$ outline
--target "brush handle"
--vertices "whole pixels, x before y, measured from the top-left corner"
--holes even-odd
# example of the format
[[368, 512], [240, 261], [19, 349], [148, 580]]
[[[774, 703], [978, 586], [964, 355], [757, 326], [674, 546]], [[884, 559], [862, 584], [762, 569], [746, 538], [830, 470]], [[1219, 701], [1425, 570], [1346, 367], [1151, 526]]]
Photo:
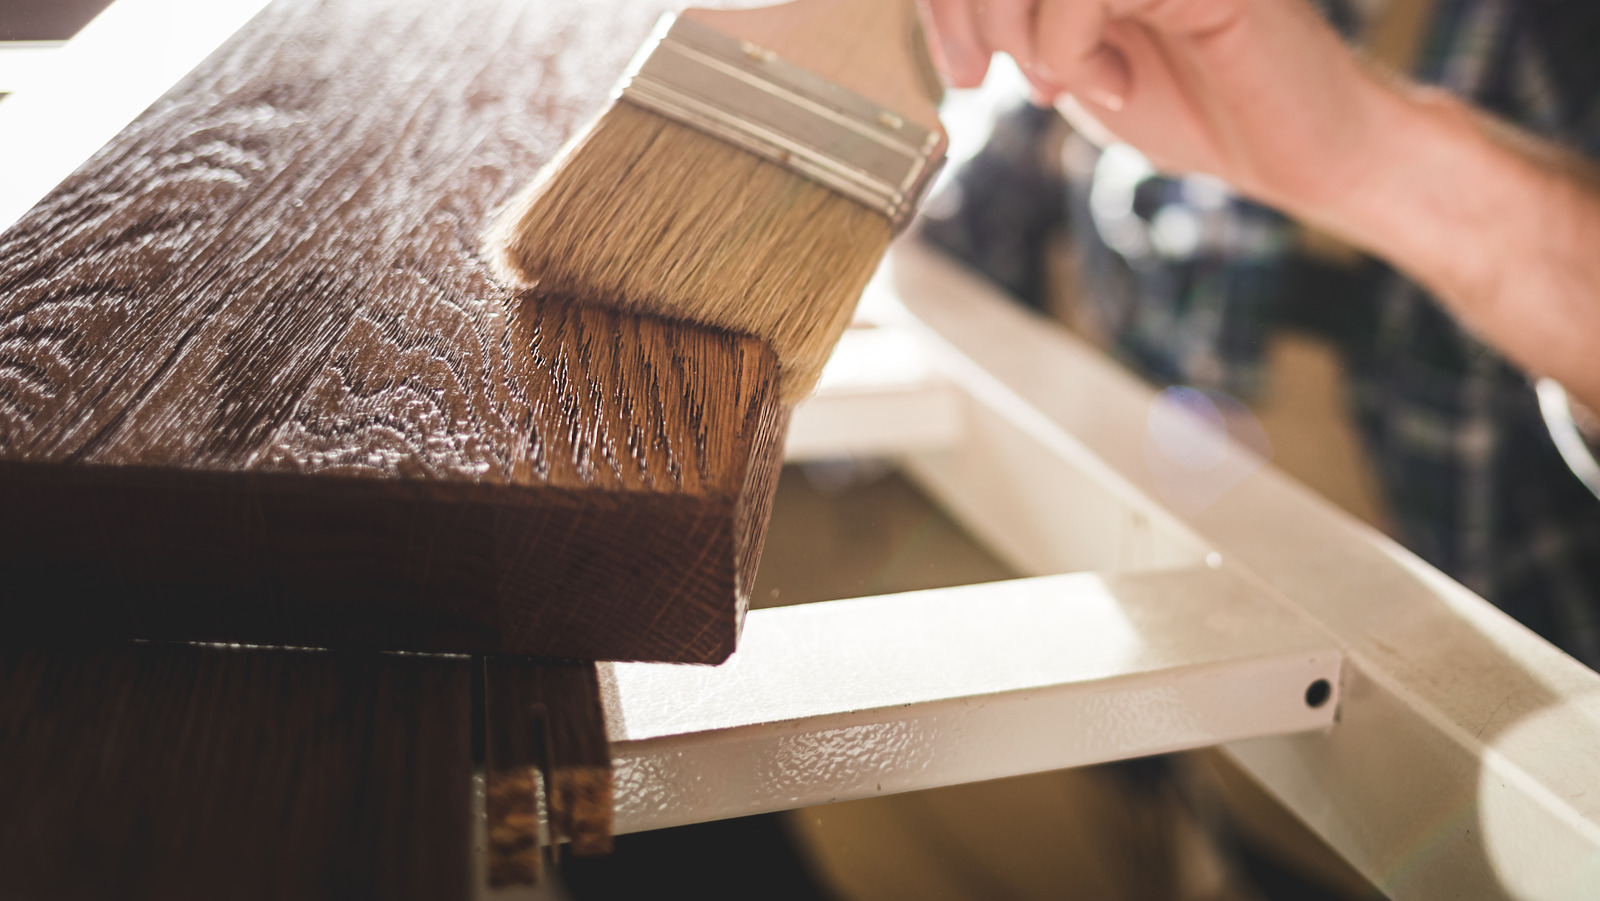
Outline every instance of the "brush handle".
[[712, 28], [732, 38], [748, 41], [862, 96], [919, 125], [943, 134], [937, 113], [942, 88], [931, 67], [915, 0], [794, 0], [777, 6], [744, 10], [687, 9], [680, 16]]

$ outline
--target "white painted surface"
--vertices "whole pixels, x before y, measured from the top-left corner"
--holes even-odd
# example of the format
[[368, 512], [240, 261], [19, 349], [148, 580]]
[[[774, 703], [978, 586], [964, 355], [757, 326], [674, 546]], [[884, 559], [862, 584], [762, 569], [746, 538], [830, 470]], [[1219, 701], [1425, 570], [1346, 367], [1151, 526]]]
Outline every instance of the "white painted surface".
[[1025, 418], [1008, 417], [982, 387], [960, 383], [967, 426], [960, 441], [948, 448], [910, 451], [901, 459], [905, 472], [962, 523], [971, 534], [1016, 571], [1033, 574], [1086, 571], [1123, 572], [1197, 564], [1205, 560], [1209, 547], [1162, 508], [1134, 496], [1091, 466], [1079, 465], [1086, 452], [1070, 437], [1042, 430]]
[[41, 71], [57, 50], [64, 46], [64, 42], [44, 41], [27, 42], [0, 42], [0, 94], [9, 94], [21, 91], [37, 82]]
[[648, 664], [609, 664], [607, 712], [618, 776], [618, 829], [630, 831], [1046, 770], [1207, 745], [1242, 737], [1329, 727], [1338, 698], [1311, 709], [1304, 693], [1319, 678], [1337, 687], [1340, 656], [1324, 635], [1296, 615], [1225, 571], [1202, 568], [1124, 576], [1068, 575], [753, 611], [734, 659], [719, 667]]
[[908, 451], [947, 447], [957, 442], [963, 430], [961, 397], [930, 364], [922, 343], [905, 330], [864, 325], [845, 332], [823, 372], [817, 392], [794, 409], [786, 441], [785, 457], [792, 462], [848, 456], [895, 456]]
[[[1173, 515], [1180, 526], [1218, 554], [1224, 566], [1315, 621], [1347, 655], [1340, 724], [1329, 733], [1231, 743], [1229, 752], [1386, 893], [1398, 899], [1513, 898], [1600, 899], [1600, 677], [1390, 541], [1269, 468], [1256, 468], [1200, 509]], [[1093, 457], [1095, 468], [1064, 459], [1120, 492], [1135, 510], [1161, 501], [1164, 488], [1145, 456], [1153, 391], [1070, 336], [1017, 309], [960, 267], [905, 243], [894, 251], [891, 291], [907, 306], [906, 327], [921, 327], [947, 375], [1013, 427]], [[1030, 524], [1001, 508], [977, 512], [990, 543], [1026, 547], [1037, 538]], [[953, 510], [972, 503], [952, 477], [923, 481], [936, 495], [951, 494]]]

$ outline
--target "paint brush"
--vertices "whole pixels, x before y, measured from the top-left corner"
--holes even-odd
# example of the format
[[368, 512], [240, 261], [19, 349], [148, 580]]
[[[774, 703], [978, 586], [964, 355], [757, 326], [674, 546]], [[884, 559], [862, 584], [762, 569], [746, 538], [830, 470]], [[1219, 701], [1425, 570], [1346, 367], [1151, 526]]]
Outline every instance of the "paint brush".
[[782, 398], [791, 404], [809, 393], [892, 237], [908, 222], [944, 158], [948, 140], [936, 116], [942, 86], [929, 61], [915, 0], [798, 0], [751, 11], [692, 9], [663, 18], [618, 83], [611, 102], [498, 216], [485, 237], [485, 255], [499, 278], [591, 303], [707, 325], [764, 338], [778, 354]]

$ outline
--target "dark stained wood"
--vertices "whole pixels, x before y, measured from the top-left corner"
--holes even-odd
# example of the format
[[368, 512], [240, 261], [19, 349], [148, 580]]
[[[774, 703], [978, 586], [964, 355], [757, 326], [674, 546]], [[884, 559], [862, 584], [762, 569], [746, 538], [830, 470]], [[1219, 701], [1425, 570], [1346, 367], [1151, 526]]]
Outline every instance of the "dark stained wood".
[[448, 899], [464, 898], [470, 885], [471, 687], [470, 660], [341, 653], [247, 650], [149, 643], [114, 646], [0, 649], [0, 897], [23, 899], [125, 899], [129, 901]]
[[732, 652], [762, 543], [785, 428], [770, 351], [758, 341], [659, 320], [577, 309], [536, 292], [514, 297], [490, 281], [475, 254], [486, 219], [594, 111], [664, 2], [556, 0], [278, 0], [0, 239], [0, 564], [4, 629], [80, 634], [716, 663]]
[[614, 818], [614, 779], [597, 673], [593, 663], [576, 665], [540, 667], [536, 674], [545, 706], [545, 721], [549, 744], [548, 775], [550, 816], [558, 835], [568, 839], [572, 852], [583, 857], [609, 853], [612, 848], [612, 826]]
[[486, 774], [489, 800], [490, 880], [492, 885], [526, 884], [538, 878], [539, 844], [536, 816], [528, 816], [536, 799], [534, 770], [542, 777], [552, 842], [567, 839], [574, 854], [588, 856], [611, 851], [614, 808], [612, 767], [597, 672], [593, 663], [563, 663], [496, 657], [485, 662]]
[[539, 770], [535, 765], [490, 770], [485, 774], [486, 794], [486, 884], [492, 888], [538, 884], [543, 880], [544, 867], [539, 808]]
[[543, 857], [539, 804], [542, 786], [546, 786], [550, 757], [545, 702], [539, 687], [536, 662], [503, 657], [483, 661], [484, 770], [486, 794], [487, 882], [492, 887], [537, 884], [542, 877]]
[[105, 8], [110, 5], [110, 0], [5, 0], [0, 6], [0, 41], [63, 41], [72, 37]]

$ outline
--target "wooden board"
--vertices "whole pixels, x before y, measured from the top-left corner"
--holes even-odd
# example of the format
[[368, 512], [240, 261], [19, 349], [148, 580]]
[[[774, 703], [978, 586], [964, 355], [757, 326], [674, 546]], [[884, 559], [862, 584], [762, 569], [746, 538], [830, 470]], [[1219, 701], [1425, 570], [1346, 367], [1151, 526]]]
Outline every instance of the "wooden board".
[[0, 10], [0, 41], [64, 41], [72, 37], [109, 4], [110, 0], [7, 0]]
[[346, 901], [353, 898], [454, 899], [465, 897], [471, 878], [471, 660], [389, 655], [250, 650], [149, 643], [0, 650], [0, 898], [204, 901], [222, 898]]
[[475, 254], [486, 218], [592, 113], [663, 5], [657, 2], [278, 0], [0, 238], [0, 548], [5, 629], [327, 646], [346, 645], [619, 659], [719, 662], [732, 650], [760, 551], [787, 415], [774, 397], [774, 357], [760, 342], [684, 325], [578, 309], [536, 291], [514, 297], [490, 281]]
[[[485, 662], [484, 683], [488, 882], [492, 887], [536, 883], [542, 870], [541, 841], [566, 842], [576, 856], [592, 856], [611, 852], [614, 812], [612, 763], [595, 663], [540, 662], [496, 657]], [[542, 787], [549, 823], [547, 838], [540, 838], [537, 809]]]

